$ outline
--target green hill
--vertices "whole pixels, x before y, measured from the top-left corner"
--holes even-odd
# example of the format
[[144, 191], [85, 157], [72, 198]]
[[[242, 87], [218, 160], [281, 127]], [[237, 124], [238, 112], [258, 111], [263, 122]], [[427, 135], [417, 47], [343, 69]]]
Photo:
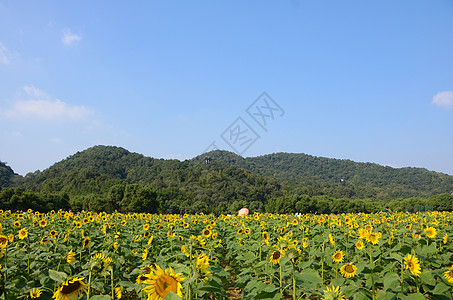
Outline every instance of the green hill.
[[[51, 193], [62, 192], [68, 194], [71, 199], [71, 205], [77, 209], [103, 209], [134, 210], [141, 200], [148, 201], [144, 198], [154, 197], [155, 203], [151, 203], [153, 207], [143, 208], [153, 212], [159, 211], [176, 212], [184, 211], [197, 212], [217, 212], [238, 209], [248, 203], [262, 211], [264, 206], [271, 197], [280, 195], [280, 187], [276, 179], [267, 178], [243, 169], [225, 165], [208, 166], [187, 161], [156, 159], [130, 152], [120, 147], [106, 146], [95, 146], [75, 154], [55, 164], [42, 172], [34, 173], [23, 178], [21, 187], [40, 193]], [[152, 195], [148, 197], [147, 193]]]
[[6, 163], [0, 161], [0, 188], [3, 187], [8, 187], [14, 185], [15, 180], [19, 180], [20, 176], [17, 174], [15, 174], [11, 167], [7, 166]]
[[[13, 170], [4, 163], [0, 163], [0, 209], [23, 210], [30, 208], [44, 210], [63, 208], [130, 212], [130, 211], [172, 213], [187, 212], [232, 213], [245, 206], [254, 211], [291, 212], [317, 211], [321, 212], [374, 211], [389, 205], [396, 209], [411, 209], [428, 206], [438, 209], [453, 209], [453, 176], [417, 168], [392, 168], [370, 163], [359, 163], [351, 161], [318, 157], [302, 154], [281, 153], [245, 158], [227, 151], [215, 151], [203, 154], [186, 161], [155, 159], [114, 146], [96, 146], [76, 153], [44, 170], [28, 174], [24, 177], [14, 174]], [[210, 157], [208, 164], [205, 157]]]
[[206, 156], [211, 157], [213, 163], [220, 163], [243, 168], [260, 175], [274, 177], [291, 188], [303, 189], [307, 194], [328, 194], [340, 197], [387, 199], [414, 197], [428, 197], [436, 194], [453, 192], [453, 176], [435, 172], [420, 168], [394, 168], [373, 163], [360, 163], [348, 160], [319, 157], [304, 154], [282, 153], [271, 154], [257, 157], [243, 158], [231, 152], [217, 150], [196, 157], [192, 160], [201, 164]]

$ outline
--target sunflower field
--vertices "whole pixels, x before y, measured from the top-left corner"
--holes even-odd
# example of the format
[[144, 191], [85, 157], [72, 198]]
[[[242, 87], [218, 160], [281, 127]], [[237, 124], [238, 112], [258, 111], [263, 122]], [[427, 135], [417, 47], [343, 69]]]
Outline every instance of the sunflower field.
[[96, 300], [119, 299], [342, 299], [452, 299], [453, 285], [453, 246], [451, 242], [453, 212], [352, 214], [330, 215], [296, 215], [254, 214], [246, 216], [182, 215], [104, 213], [56, 211], [45, 214], [29, 210], [25, 212], [0, 211], [0, 299], [49, 299], [66, 300], [87, 299]]

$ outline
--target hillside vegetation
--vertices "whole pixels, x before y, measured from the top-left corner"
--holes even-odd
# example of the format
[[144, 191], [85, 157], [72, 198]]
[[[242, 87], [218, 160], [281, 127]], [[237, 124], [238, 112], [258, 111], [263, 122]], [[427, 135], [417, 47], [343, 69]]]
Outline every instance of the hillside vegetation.
[[[359, 163], [348, 160], [330, 159], [301, 154], [278, 153], [258, 157], [244, 158], [228, 151], [213, 151], [186, 161], [155, 159], [114, 146], [96, 146], [74, 154], [41, 172], [30, 173], [23, 177], [16, 174], [4, 163], [0, 163], [0, 209], [29, 209], [48, 210], [61, 208], [79, 210], [131, 211], [173, 213], [222, 213], [235, 212], [245, 205], [253, 211], [294, 212], [314, 212], [373, 211], [389, 206], [395, 209], [418, 209], [428, 207], [439, 209], [452, 209], [453, 176], [416, 168], [405, 168], [397, 169], [369, 163]], [[210, 164], [205, 163], [205, 157], [211, 157]]]

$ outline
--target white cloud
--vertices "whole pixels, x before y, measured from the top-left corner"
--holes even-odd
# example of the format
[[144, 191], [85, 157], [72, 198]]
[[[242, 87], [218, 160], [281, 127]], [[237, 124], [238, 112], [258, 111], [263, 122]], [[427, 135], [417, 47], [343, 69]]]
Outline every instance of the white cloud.
[[52, 101], [46, 93], [33, 86], [25, 86], [24, 89], [27, 94], [33, 98], [29, 100], [21, 100], [17, 101], [8, 109], [0, 110], [0, 117], [12, 119], [36, 118], [46, 120], [77, 120], [84, 119], [93, 114], [93, 111], [83, 106], [76, 106], [70, 105], [58, 99]]
[[432, 103], [433, 103], [437, 106], [443, 108], [453, 108], [453, 91], [446, 91], [436, 94], [433, 98]]
[[17, 54], [9, 50], [1, 43], [0, 44], [0, 64], [10, 64], [12, 60]]
[[51, 141], [57, 144], [61, 144], [65, 141], [63, 139], [56, 137], [54, 138], [52, 138]]
[[82, 36], [81, 35], [73, 34], [70, 29], [66, 29], [63, 34], [62, 41], [63, 44], [68, 46], [72, 44], [81, 40], [82, 40]]
[[29, 86], [24, 86], [23, 88], [26, 93], [31, 96], [41, 98], [46, 98], [48, 97], [46, 93], [36, 88], [35, 86], [31, 85]]
[[22, 136], [22, 133], [18, 131], [5, 131], [4, 134], [5, 135], [9, 137], [18, 138]]

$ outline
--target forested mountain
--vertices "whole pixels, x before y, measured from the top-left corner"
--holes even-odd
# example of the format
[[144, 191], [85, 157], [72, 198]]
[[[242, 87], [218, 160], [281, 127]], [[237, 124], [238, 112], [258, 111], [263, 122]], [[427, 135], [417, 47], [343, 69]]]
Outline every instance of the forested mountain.
[[36, 192], [45, 194], [52, 193], [63, 193], [69, 195], [71, 207], [75, 209], [114, 210], [128, 211], [137, 210], [154, 212], [161, 211], [178, 213], [183, 211], [192, 212], [218, 212], [238, 209], [247, 204], [259, 210], [264, 210], [264, 206], [270, 198], [281, 195], [279, 185], [276, 179], [264, 177], [246, 170], [230, 166], [220, 164], [209, 166], [186, 161], [155, 159], [131, 152], [119, 147], [107, 146], [95, 146], [75, 154], [55, 164], [42, 172], [27, 174], [22, 180], [20, 187]]
[[74, 154], [41, 172], [28, 173], [25, 177], [14, 174], [13, 170], [4, 163], [0, 163], [0, 209], [25, 210], [29, 208], [40, 210], [48, 210], [61, 208], [79, 210], [131, 211], [173, 213], [188, 212], [222, 213], [235, 212], [245, 205], [253, 211], [290, 212], [310, 212], [375, 211], [387, 206], [397, 209], [412, 209], [429, 206], [435, 209], [453, 209], [453, 176], [414, 168], [397, 169], [369, 163], [357, 163], [352, 161], [316, 157], [304, 154], [279, 153], [249, 158], [244, 158], [228, 151], [213, 151], [186, 161], [155, 159], [114, 146], [96, 146]]
[[8, 187], [14, 185], [14, 180], [19, 180], [20, 176], [17, 174], [15, 174], [11, 167], [7, 166], [6, 163], [0, 161], [0, 187]]
[[246, 169], [254, 173], [277, 178], [280, 182], [285, 183], [293, 188], [303, 189], [308, 194], [329, 194], [341, 197], [389, 199], [413, 197], [418, 196], [427, 197], [441, 193], [453, 193], [453, 176], [420, 168], [394, 168], [373, 163], [360, 163], [349, 160], [335, 159], [313, 156], [305, 154], [281, 153], [271, 154], [257, 157], [243, 158], [233, 153], [217, 150], [196, 157], [192, 160], [201, 163], [207, 155], [212, 159], [212, 163], [222, 163]]

